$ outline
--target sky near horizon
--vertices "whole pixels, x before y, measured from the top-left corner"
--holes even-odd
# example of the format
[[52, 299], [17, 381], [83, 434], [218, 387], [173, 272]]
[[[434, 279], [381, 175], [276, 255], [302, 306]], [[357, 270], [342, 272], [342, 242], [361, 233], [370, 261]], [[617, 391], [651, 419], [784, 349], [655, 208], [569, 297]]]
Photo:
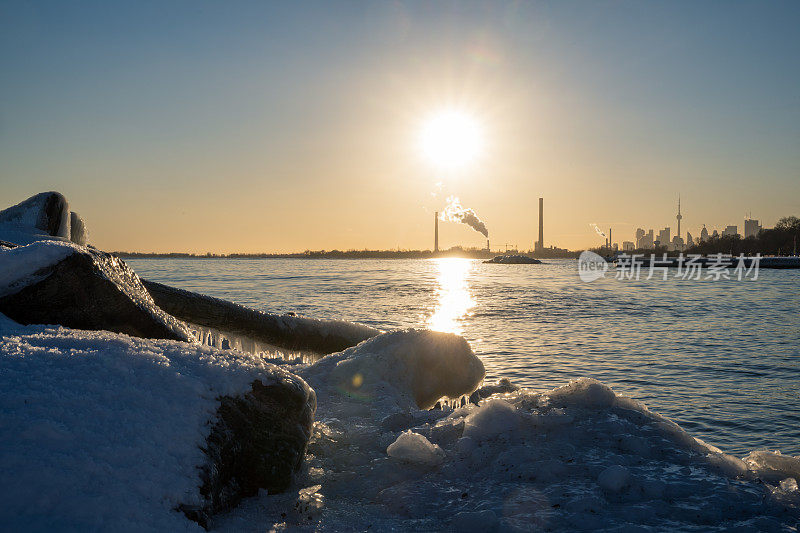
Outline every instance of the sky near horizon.
[[[485, 221], [494, 250], [508, 242], [528, 249], [537, 237], [538, 197], [545, 197], [545, 244], [577, 249], [602, 243], [589, 224], [613, 228], [615, 241], [632, 240], [635, 228], [675, 228], [677, 196], [681, 194], [683, 232], [737, 224], [741, 233], [746, 212], [771, 227], [779, 217], [800, 214], [800, 3], [796, 2], [171, 2], [0, 2], [0, 209], [44, 190], [60, 190], [86, 221], [92, 243], [105, 250], [217, 252], [286, 252], [310, 249], [430, 249], [433, 245], [433, 214], [455, 195]], [[420, 152], [418, 138], [427, 118], [444, 109], [457, 109], [478, 123], [485, 143], [481, 155], [464, 168], [446, 171], [430, 164]], [[485, 238], [463, 224], [441, 222], [440, 245], [485, 246]]]

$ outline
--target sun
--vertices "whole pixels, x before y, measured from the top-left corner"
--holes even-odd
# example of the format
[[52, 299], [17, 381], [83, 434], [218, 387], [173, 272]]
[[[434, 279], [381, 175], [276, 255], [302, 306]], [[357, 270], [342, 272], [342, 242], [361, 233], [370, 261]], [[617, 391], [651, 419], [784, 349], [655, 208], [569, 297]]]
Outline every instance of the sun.
[[452, 170], [464, 167], [473, 162], [482, 153], [484, 141], [480, 125], [475, 118], [464, 112], [455, 110], [445, 110], [437, 113], [426, 120], [422, 126], [419, 138], [419, 147], [424, 157], [439, 168]]

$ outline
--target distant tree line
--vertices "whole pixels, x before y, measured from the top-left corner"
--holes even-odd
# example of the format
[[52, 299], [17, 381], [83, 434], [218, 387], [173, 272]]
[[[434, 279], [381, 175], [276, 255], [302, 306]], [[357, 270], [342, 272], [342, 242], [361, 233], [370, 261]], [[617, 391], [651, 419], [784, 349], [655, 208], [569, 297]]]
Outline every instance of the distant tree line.
[[758, 253], [762, 255], [790, 255], [795, 253], [796, 246], [800, 244], [800, 218], [793, 216], [781, 218], [776, 224], [774, 228], [761, 230], [758, 235], [743, 238], [739, 235], [714, 236], [702, 242], [698, 242], [684, 251], [687, 253], [708, 255], [720, 253], [736, 255], [742, 254], [747, 255], [754, 255]]
[[496, 255], [483, 249], [456, 246], [449, 249], [436, 252], [429, 250], [405, 250], [401, 249], [391, 250], [310, 250], [296, 253], [240, 253], [220, 254], [208, 252], [204, 254], [185, 253], [181, 252], [157, 253], [117, 251], [113, 253], [119, 257], [126, 258], [165, 258], [180, 259], [184, 258], [195, 259], [233, 258], [238, 259], [422, 259], [440, 257], [490, 258]]

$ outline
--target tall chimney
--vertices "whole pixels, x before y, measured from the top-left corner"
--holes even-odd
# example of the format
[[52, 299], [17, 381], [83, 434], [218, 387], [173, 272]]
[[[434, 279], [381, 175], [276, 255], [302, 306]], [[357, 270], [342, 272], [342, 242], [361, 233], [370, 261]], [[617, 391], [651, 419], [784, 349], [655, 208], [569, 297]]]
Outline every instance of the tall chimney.
[[435, 235], [434, 252], [438, 252], [439, 251], [438, 238], [438, 212], [435, 212]]
[[609, 240], [608, 238], [609, 244], [609, 251], [611, 251], [612, 246], [613, 248], [612, 231], [610, 227], [609, 229]]
[[487, 252], [490, 251], [490, 246], [489, 239], [487, 239]]
[[539, 231], [537, 247], [539, 250], [543, 249], [543, 199], [541, 196], [539, 199]]

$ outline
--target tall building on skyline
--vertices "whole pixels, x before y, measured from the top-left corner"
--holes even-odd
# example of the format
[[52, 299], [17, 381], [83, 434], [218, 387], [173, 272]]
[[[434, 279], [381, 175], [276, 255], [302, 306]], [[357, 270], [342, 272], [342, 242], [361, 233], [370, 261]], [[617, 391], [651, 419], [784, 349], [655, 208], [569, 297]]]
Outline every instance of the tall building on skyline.
[[670, 234], [671, 234], [671, 227], [667, 227], [659, 231], [658, 240], [661, 246], [668, 246], [671, 242]]
[[747, 218], [744, 221], [744, 237], [757, 237], [762, 228], [758, 220]]

